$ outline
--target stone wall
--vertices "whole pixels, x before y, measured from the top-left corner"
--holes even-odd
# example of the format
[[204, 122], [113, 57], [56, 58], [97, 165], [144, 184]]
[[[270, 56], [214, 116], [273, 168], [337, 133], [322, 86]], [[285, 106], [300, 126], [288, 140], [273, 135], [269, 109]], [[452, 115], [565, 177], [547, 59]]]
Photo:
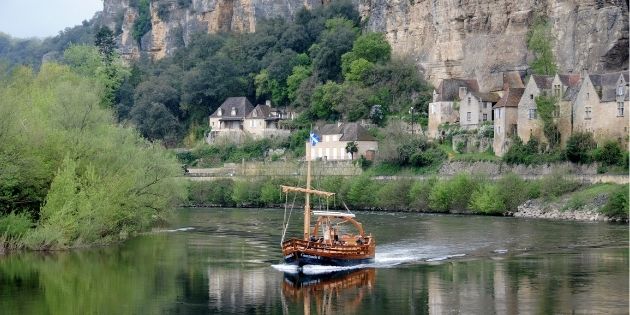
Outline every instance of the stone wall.
[[[190, 168], [188, 175], [197, 179], [210, 178], [237, 177], [241, 176], [252, 177], [260, 176], [273, 177], [273, 176], [282, 177], [296, 176], [305, 178], [306, 174], [306, 163], [302, 161], [277, 161], [275, 162], [256, 162], [234, 163], [226, 163], [222, 168], [212, 168], [200, 169]], [[362, 170], [351, 161], [312, 161], [312, 176], [357, 176], [362, 174]]]

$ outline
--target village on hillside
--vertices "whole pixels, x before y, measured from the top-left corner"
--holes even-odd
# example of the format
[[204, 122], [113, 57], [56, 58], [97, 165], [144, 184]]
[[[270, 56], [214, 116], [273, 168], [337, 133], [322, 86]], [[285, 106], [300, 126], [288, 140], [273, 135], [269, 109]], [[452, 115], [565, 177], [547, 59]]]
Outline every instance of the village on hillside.
[[[630, 96], [628, 71], [604, 73], [574, 73], [550, 75], [527, 75], [520, 71], [509, 71], [502, 74], [502, 85], [484, 91], [479, 86], [489, 86], [474, 79], [458, 78], [442, 80], [434, 91], [428, 107], [428, 127], [421, 132], [430, 139], [441, 140], [456, 129], [460, 135], [457, 142], [453, 141], [453, 150], [471, 152], [492, 152], [499, 157], [503, 156], [517, 137], [524, 143], [534, 138], [546, 145], [556, 141], [561, 147], [566, 145], [567, 139], [575, 132], [591, 132], [598, 145], [611, 140], [618, 142], [622, 148], [628, 149], [629, 121], [625, 109], [629, 107]], [[281, 121], [296, 119], [297, 113], [272, 107], [270, 101], [254, 107], [246, 97], [229, 97], [209, 118], [210, 131], [205, 141], [211, 143], [220, 138], [238, 142], [246, 135], [255, 138], [288, 137], [291, 131]], [[378, 149], [377, 139], [368, 133], [364, 122], [339, 122], [314, 128], [321, 136], [321, 145], [312, 152], [312, 159], [337, 160], [355, 159], [354, 152], [346, 152], [347, 143], [351, 142], [357, 145], [356, 157], [363, 156], [369, 160], [373, 160]], [[552, 102], [551, 120], [557, 128], [557, 139], [547, 139], [544, 122], [536, 101], [544, 96]], [[485, 142], [476, 139], [477, 131], [491, 128], [490, 140]]]

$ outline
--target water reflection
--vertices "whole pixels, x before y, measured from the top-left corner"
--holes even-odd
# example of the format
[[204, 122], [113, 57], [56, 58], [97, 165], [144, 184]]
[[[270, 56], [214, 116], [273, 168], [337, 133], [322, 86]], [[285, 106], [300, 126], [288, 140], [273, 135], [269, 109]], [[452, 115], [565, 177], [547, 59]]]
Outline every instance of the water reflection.
[[330, 273], [311, 275], [289, 273], [285, 273], [282, 288], [283, 304], [286, 304], [285, 298], [295, 304], [303, 304], [304, 308], [304, 314], [344, 314], [357, 313], [366, 295], [372, 294], [376, 276], [376, 271], [372, 268], [365, 269], [341, 271]]

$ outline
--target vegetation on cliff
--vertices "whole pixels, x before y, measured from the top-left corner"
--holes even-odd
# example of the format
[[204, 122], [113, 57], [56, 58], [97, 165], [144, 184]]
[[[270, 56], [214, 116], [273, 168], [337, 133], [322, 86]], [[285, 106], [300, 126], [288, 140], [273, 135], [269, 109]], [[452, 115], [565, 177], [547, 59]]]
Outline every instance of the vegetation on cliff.
[[[406, 60], [391, 59], [391, 49], [381, 33], [361, 33], [358, 13], [349, 1], [337, 1], [313, 10], [302, 9], [291, 22], [279, 19], [258, 22], [255, 33], [239, 34], [195, 34], [187, 46], [176, 51], [174, 55], [156, 62], [142, 61], [133, 64], [132, 73], [121, 86], [117, 94], [115, 106], [119, 121], [131, 121], [146, 138], [162, 140], [171, 146], [183, 142], [191, 146], [209, 130], [207, 118], [228, 96], [245, 96], [259, 104], [271, 99], [273, 107], [291, 107], [304, 115], [292, 124], [293, 129], [306, 128], [312, 120], [349, 120], [369, 119], [378, 124], [383, 124], [385, 116], [406, 113], [410, 106], [425, 108], [430, 96], [430, 87], [423, 81], [414, 65]], [[378, 104], [378, 111], [371, 110]]]
[[94, 47], [74, 46], [66, 52], [67, 65], [45, 63], [37, 73], [26, 67], [20, 67], [0, 77], [0, 167], [0, 230], [0, 246], [21, 247], [36, 249], [51, 249], [112, 242], [148, 228], [156, 223], [167, 219], [169, 209], [176, 204], [185, 191], [183, 183], [174, 179], [182, 170], [173, 155], [164, 150], [161, 144], [148, 142], [132, 129], [117, 126], [108, 101], [108, 86], [114, 85], [107, 69], [107, 65]]

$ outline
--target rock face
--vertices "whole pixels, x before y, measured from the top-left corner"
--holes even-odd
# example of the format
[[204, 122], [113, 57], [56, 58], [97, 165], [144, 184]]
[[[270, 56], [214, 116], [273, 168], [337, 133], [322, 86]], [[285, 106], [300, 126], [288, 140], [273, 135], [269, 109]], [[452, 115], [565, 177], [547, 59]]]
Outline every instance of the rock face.
[[[628, 0], [622, 0], [358, 0], [354, 0], [369, 31], [385, 32], [395, 55], [413, 59], [423, 70], [426, 78], [434, 84], [445, 78], [476, 78], [480, 83], [481, 90], [488, 90], [500, 86], [503, 70], [524, 70], [533, 57], [526, 47], [526, 35], [536, 14], [549, 17], [556, 37], [554, 51], [561, 72], [578, 72], [586, 68], [591, 72], [628, 69]], [[313, 8], [330, 2], [332, 0], [151, 0], [151, 31], [144, 35], [140, 45], [131, 36], [134, 22], [138, 17], [138, 10], [129, 4], [139, 0], [104, 0], [103, 23], [117, 32], [122, 55], [128, 59], [137, 59], [143, 51], [155, 60], [171, 54], [177, 48], [187, 44], [192, 34], [198, 32], [253, 32], [261, 19], [276, 17], [291, 18], [302, 7]]]
[[489, 90], [499, 83], [501, 71], [526, 69], [528, 61], [533, 57], [527, 50], [525, 38], [536, 14], [549, 17], [556, 38], [554, 52], [561, 72], [577, 72], [587, 68], [592, 72], [628, 68], [628, 1], [608, 0], [439, 0], [361, 0], [359, 8], [368, 28], [373, 31], [384, 32], [396, 55], [410, 57], [424, 69], [426, 78], [436, 85], [442, 78], [476, 78], [480, 83], [480, 90]]
[[154, 0], [150, 1], [151, 23], [151, 30], [143, 36], [139, 43], [133, 39], [132, 32], [134, 23], [138, 17], [138, 9], [130, 4], [134, 0], [104, 0], [103, 23], [118, 34], [117, 40], [122, 56], [126, 59], [139, 59], [141, 52], [146, 52], [150, 58], [156, 60], [172, 54], [176, 49], [187, 44], [192, 34], [202, 32], [210, 33], [229, 32], [255, 32], [257, 21], [275, 17], [291, 18], [303, 7], [312, 8], [322, 4], [322, 0]]

